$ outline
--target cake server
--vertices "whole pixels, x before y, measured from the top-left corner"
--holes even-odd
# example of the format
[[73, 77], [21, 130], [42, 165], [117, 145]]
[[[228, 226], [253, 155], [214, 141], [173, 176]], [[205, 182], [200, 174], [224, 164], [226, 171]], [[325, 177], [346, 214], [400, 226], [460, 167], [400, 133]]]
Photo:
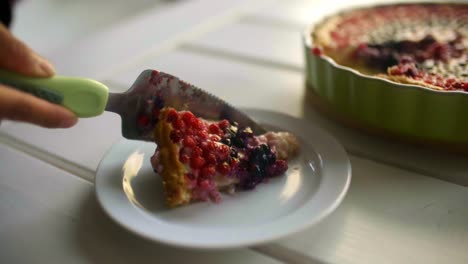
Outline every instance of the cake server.
[[122, 120], [122, 133], [125, 138], [148, 141], [153, 141], [152, 130], [157, 120], [156, 116], [157, 110], [163, 107], [173, 107], [178, 110], [188, 110], [198, 116], [208, 120], [217, 120], [226, 119], [232, 122], [237, 122], [240, 127], [250, 127], [255, 134], [261, 134], [267, 131], [244, 113], [223, 100], [172, 75], [154, 70], [145, 70], [137, 78], [129, 90], [123, 93], [111, 93], [106, 85], [95, 80], [77, 77], [56, 76], [49, 78], [39, 78], [27, 77], [4, 71], [0, 71], [0, 83], [28, 93], [51, 102], [62, 105], [72, 111], [79, 117], [92, 117], [101, 115], [105, 110], [119, 114]]

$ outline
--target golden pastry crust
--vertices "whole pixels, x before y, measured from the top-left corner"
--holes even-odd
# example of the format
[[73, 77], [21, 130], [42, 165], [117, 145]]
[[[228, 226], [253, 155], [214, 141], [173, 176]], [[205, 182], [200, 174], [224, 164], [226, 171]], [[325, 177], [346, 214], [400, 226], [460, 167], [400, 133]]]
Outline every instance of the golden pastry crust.
[[382, 74], [378, 74], [375, 76], [383, 78], [396, 82], [404, 84], [408, 84], [417, 85], [433, 89], [434, 90], [438, 90], [443, 91], [444, 89], [440, 87], [433, 85], [431, 85], [420, 80], [416, 80], [402, 75], [390, 75], [390, 72], [388, 75]]
[[[191, 191], [188, 187], [188, 183], [186, 180], [185, 175], [187, 172], [183, 164], [178, 160], [179, 147], [171, 141], [170, 134], [173, 129], [172, 125], [167, 122], [158, 122], [154, 130], [154, 137], [157, 143], [158, 141], [159, 157], [159, 163], [161, 167], [161, 171], [158, 172], [162, 178], [163, 187], [165, 192], [166, 202], [169, 207], [174, 207], [190, 203], [191, 197]], [[167, 119], [167, 109], [163, 109], [160, 114], [161, 119]]]

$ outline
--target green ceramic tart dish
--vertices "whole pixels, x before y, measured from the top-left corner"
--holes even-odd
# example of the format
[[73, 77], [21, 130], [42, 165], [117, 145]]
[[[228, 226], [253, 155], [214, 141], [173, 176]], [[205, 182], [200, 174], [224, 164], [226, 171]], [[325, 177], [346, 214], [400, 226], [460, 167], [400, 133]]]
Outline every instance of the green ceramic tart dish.
[[315, 106], [341, 121], [355, 127], [387, 136], [421, 144], [441, 147], [451, 150], [468, 152], [468, 71], [467, 66], [468, 54], [468, 4], [411, 3], [407, 4], [383, 5], [350, 9], [325, 18], [307, 30], [303, 37], [306, 63], [305, 68], [306, 93]]

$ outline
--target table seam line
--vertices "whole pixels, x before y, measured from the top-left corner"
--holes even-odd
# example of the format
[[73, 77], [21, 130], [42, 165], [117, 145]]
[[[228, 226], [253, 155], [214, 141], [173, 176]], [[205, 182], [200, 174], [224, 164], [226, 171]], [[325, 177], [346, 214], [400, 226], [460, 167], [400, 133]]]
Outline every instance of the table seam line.
[[198, 44], [188, 43], [183, 44], [179, 45], [178, 49], [182, 51], [190, 52], [212, 57], [224, 59], [231, 61], [239, 62], [263, 67], [271, 68], [279, 70], [283, 70], [296, 73], [301, 73], [304, 67], [296, 66], [292, 64], [269, 60], [268, 59], [256, 58], [249, 55], [245, 55], [235, 52], [231, 52], [220, 48], [206, 47], [202, 45]]
[[257, 253], [271, 258], [279, 261], [283, 263], [294, 264], [323, 264], [327, 263], [310, 256], [309, 256], [296, 250], [287, 247], [275, 242], [267, 244], [258, 246], [249, 247], [249, 249]]
[[286, 29], [293, 30], [303, 30], [307, 29], [307, 26], [305, 26], [299, 23], [273, 17], [267, 17], [259, 15], [251, 14], [247, 14], [242, 17], [239, 21], [239, 22], [247, 24], [252, 24], [274, 28]]
[[466, 183], [462, 183], [459, 181], [455, 182], [457, 179], [451, 179], [454, 181], [447, 180], [445, 176], [431, 171], [426, 170], [423, 168], [411, 167], [403, 164], [399, 164], [395, 162], [385, 160], [381, 158], [377, 157], [373, 157], [365, 154], [365, 153], [348, 148], [345, 147], [346, 151], [351, 155], [357, 158], [363, 159], [374, 162], [379, 164], [388, 166], [409, 172], [418, 174], [435, 179], [457, 185], [461, 186], [468, 187], [468, 180]]
[[25, 142], [11, 136], [3, 132], [0, 132], [0, 143], [22, 153], [35, 158], [45, 163], [62, 170], [87, 182], [94, 184], [93, 177], [94, 179], [95, 172], [85, 167], [68, 160], [62, 158], [54, 154], [48, 152]]

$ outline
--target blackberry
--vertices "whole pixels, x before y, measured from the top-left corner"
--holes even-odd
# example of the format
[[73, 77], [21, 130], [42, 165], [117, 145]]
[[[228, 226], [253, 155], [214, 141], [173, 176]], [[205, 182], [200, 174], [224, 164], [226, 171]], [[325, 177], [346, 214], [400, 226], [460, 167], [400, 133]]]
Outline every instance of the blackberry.
[[262, 144], [252, 150], [250, 156], [250, 161], [255, 164], [258, 164], [263, 167], [273, 164], [276, 160], [276, 156], [272, 153], [270, 147], [269, 148], [267, 144]]
[[232, 145], [238, 147], [238, 148], [242, 148], [245, 147], [245, 143], [244, 140], [236, 136], [237, 137], [232, 138]]
[[231, 139], [227, 137], [225, 137], [221, 139], [220, 142], [228, 146], [231, 146], [232, 144]]
[[230, 157], [234, 158], [238, 158], [239, 157], [238, 153], [235, 149], [231, 149]]
[[248, 140], [254, 136], [252, 130], [248, 127], [243, 129], [238, 129], [231, 139], [233, 145], [237, 147], [242, 148], [246, 147], [246, 142], [248, 142]]

